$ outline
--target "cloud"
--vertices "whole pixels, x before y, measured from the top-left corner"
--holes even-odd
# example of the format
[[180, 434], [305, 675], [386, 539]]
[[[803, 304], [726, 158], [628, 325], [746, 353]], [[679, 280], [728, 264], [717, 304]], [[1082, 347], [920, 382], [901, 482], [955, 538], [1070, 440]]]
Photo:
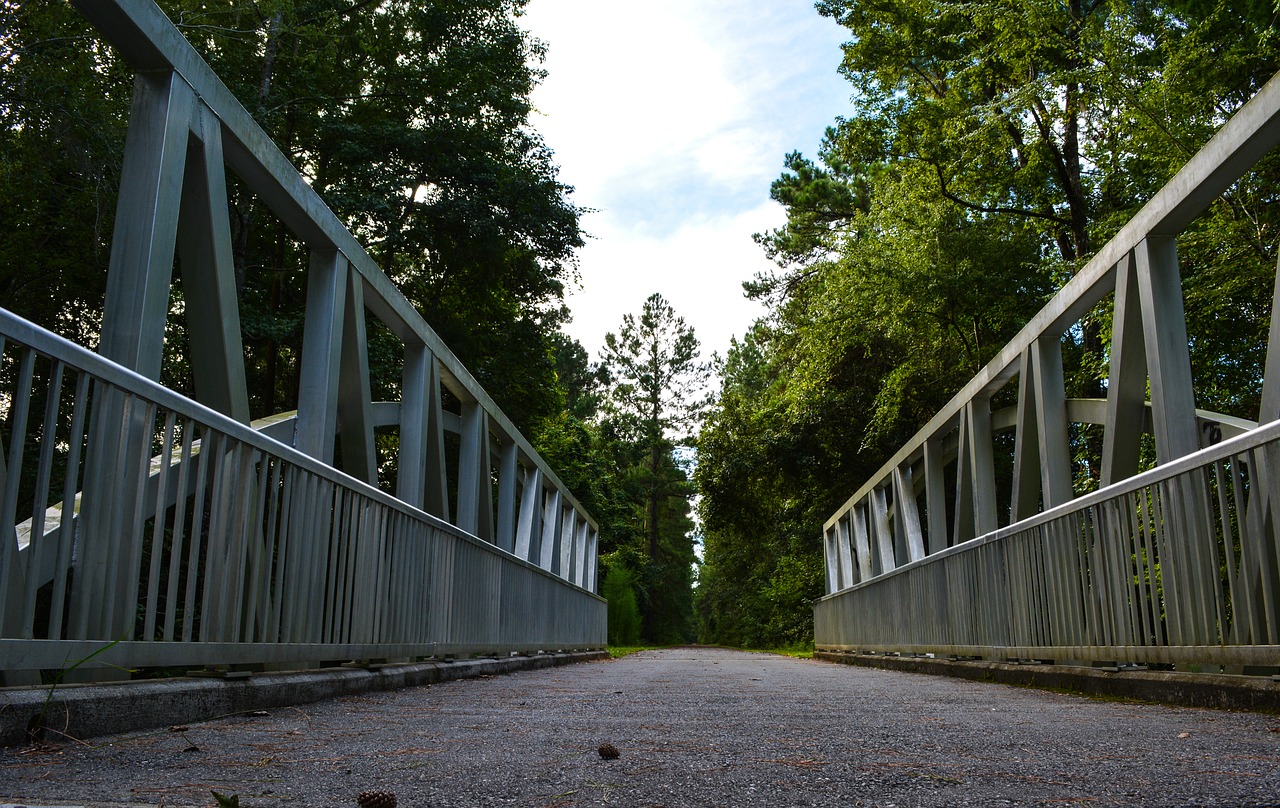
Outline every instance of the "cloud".
[[771, 266], [751, 238], [751, 234], [774, 225], [782, 213], [772, 201], [753, 209], [689, 220], [657, 237], [639, 237], [608, 217], [602, 221], [602, 232], [588, 244], [582, 255], [585, 274], [584, 290], [571, 294], [568, 302], [575, 316], [567, 331], [584, 345], [597, 353], [606, 332], [617, 332], [625, 314], [639, 312], [644, 300], [655, 291], [661, 293], [696, 332], [703, 346], [703, 357], [727, 351], [731, 337], [739, 334], [766, 312], [760, 305], [743, 297], [740, 283]]
[[784, 212], [768, 199], [770, 182], [779, 175], [785, 153], [798, 148], [813, 154], [825, 129], [848, 107], [849, 87], [837, 74], [843, 30], [804, 3], [787, 0], [531, 0], [523, 24], [548, 45], [547, 78], [534, 94], [535, 124], [557, 156], [563, 182], [575, 187], [574, 202], [597, 211], [584, 217], [583, 227], [594, 237], [580, 255], [582, 286], [568, 298], [575, 317], [568, 332], [597, 354], [605, 332], [618, 329], [623, 314], [638, 311], [647, 295], [659, 291], [694, 328], [709, 350], [725, 351], [731, 337], [742, 333], [763, 310], [742, 296], [741, 283], [770, 266], [750, 235], [782, 225]]

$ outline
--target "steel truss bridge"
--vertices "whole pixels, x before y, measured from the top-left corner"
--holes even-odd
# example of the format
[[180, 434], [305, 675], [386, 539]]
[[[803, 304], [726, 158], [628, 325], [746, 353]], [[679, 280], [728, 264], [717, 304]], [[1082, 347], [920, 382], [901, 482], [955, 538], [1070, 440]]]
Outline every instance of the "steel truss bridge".
[[[1188, 669], [1269, 670], [1280, 664], [1280, 546], [1276, 523], [1280, 487], [1280, 319], [1271, 320], [1259, 424], [1196, 410], [1176, 240], [1190, 223], [1280, 141], [1280, 81], [1274, 77], [980, 372], [829, 519], [824, 526], [827, 595], [815, 605], [816, 646], [824, 650], [1115, 664], [1162, 663]], [[1112, 313], [1106, 398], [1086, 401], [1065, 398], [1061, 345], [1065, 335], [1108, 300]], [[1099, 490], [1078, 496], [1073, 491], [1069, 424], [1098, 424], [1103, 434]], [[996, 434], [1013, 431], [1012, 483], [1002, 497], [996, 481]], [[1140, 455], [1144, 433], [1153, 437], [1157, 465], [1142, 471]], [[992, 396], [1016, 383], [1016, 405], [992, 411]]]
[[[337, 660], [368, 661], [603, 648], [607, 610], [596, 589], [597, 524], [167, 18], [150, 0], [74, 0], [77, 8], [136, 71], [98, 353], [93, 354], [0, 308], [0, 667], [6, 684], [38, 683], [40, 671], [86, 663], [79, 669], [245, 667], [300, 668]], [[310, 256], [297, 411], [250, 423], [226, 192], [228, 167], [305, 246]], [[158, 384], [176, 258], [181, 271], [195, 400]], [[398, 402], [373, 402], [370, 390], [366, 314], [383, 324], [404, 346]], [[374, 429], [397, 433], [395, 496], [380, 488]]]

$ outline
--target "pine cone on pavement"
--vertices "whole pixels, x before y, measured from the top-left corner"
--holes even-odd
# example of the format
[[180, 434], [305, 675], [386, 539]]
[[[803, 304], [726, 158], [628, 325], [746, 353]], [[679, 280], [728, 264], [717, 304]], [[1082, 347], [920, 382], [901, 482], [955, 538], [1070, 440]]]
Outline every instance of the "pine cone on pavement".
[[395, 794], [391, 792], [381, 791], [365, 791], [357, 795], [356, 801], [359, 808], [396, 808], [397, 802]]

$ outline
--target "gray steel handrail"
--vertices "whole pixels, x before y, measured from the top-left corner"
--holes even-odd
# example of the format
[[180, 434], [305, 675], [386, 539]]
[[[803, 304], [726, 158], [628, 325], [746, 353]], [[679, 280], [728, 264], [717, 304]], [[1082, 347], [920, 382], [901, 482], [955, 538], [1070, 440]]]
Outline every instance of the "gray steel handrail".
[[[113, 515], [111, 541], [96, 541], [105, 527], [80, 513], [73, 532], [48, 539], [34, 537], [22, 554], [6, 544], [4, 591], [0, 603], [0, 667], [9, 679], [20, 680], [22, 671], [56, 668], [110, 646], [93, 665], [187, 667], [236, 664], [313, 665], [325, 660], [384, 658], [601, 647], [604, 642], [604, 602], [594, 593], [263, 434], [0, 308], [0, 352], [18, 364], [44, 362], [40, 372], [27, 372], [27, 381], [74, 374], [85, 379], [73, 393], [49, 393], [54, 420], [28, 424], [0, 454], [0, 489], [8, 492], [23, 483], [19, 442], [33, 443], [41, 456], [36, 477], [45, 480], [45, 490], [33, 493], [36, 508], [56, 493], [48, 487], [51, 466], [68, 464], [67, 490], [81, 490], [96, 441], [87, 426], [97, 408], [118, 409], [121, 394], [147, 407], [142, 421], [127, 412], [117, 420], [122, 445], [137, 437], [115, 475], [153, 477], [158, 456], [163, 477], [189, 480], [176, 497], [124, 504]], [[148, 549], [169, 564], [219, 570], [237, 585], [190, 603], [200, 614], [176, 617], [184, 636], [159, 637], [165, 587], [197, 589], [154, 571], [147, 585], [139, 562]], [[278, 614], [311, 595], [313, 608], [331, 612], [343, 598], [355, 609], [356, 588], [372, 589], [358, 600], [408, 603], [409, 610], [387, 608], [382, 625], [363, 632], [343, 615], [268, 637], [267, 622], [288, 622]], [[310, 589], [334, 586], [336, 562], [323, 549], [341, 546], [348, 557], [384, 554], [378, 573], [361, 578], [353, 567], [343, 574], [345, 594], [316, 599]], [[337, 494], [307, 498], [295, 515], [313, 527], [286, 529], [283, 477], [295, 479], [295, 488], [325, 486]], [[331, 539], [315, 546], [316, 514], [338, 500], [359, 504], [344, 506], [360, 524], [345, 533], [335, 510]], [[189, 543], [199, 534], [207, 540], [206, 554], [191, 562], [198, 549], [168, 547], [169, 533], [179, 538], [197, 501], [210, 504], [186, 529]], [[217, 563], [212, 559], [217, 504], [222, 501], [235, 525], [225, 529], [227, 556]], [[18, 409], [41, 389], [32, 384], [3, 390], [11, 429]], [[132, 587], [138, 590], [112, 624], [94, 619]], [[41, 629], [34, 605], [52, 585], [54, 614]], [[217, 633], [210, 633], [210, 610], [244, 614]], [[468, 589], [492, 601], [471, 614], [455, 613], [455, 600], [475, 601]], [[207, 445], [198, 455], [176, 435], [175, 424]], [[112, 553], [97, 581], [91, 561], [95, 548]], [[257, 502], [228, 491], [245, 478], [258, 493]], [[50, 437], [66, 439], [66, 448], [49, 448]], [[5, 494], [6, 516], [13, 515], [14, 496]], [[294, 561], [284, 560], [287, 545], [293, 548]], [[149, 613], [144, 631], [137, 615]], [[68, 434], [67, 420], [80, 421]]]
[[1280, 661], [1280, 552], [1274, 512], [1280, 497], [1280, 422], [1274, 422], [1021, 521], [820, 598], [814, 609], [818, 648], [832, 650], [966, 656], [1016, 660], [1234, 666], [1257, 666], [1269, 673]]
[[[1280, 75], [1268, 81], [983, 369], [823, 524], [828, 595], [814, 607], [818, 647], [1008, 656], [1219, 664], [1275, 664], [1280, 643], [1280, 558], [1275, 558], [1273, 452], [1280, 415], [1280, 318], [1272, 319], [1258, 424], [1196, 410], [1176, 241], [1179, 233], [1280, 141]], [[1095, 404], [1065, 398], [1061, 346], [1063, 336], [1109, 295], [1114, 299], [1106, 401]], [[1068, 424], [1085, 420], [1103, 426], [1100, 490], [1077, 497], [1073, 489]], [[1006, 411], [992, 413], [991, 398], [1015, 379], [1013, 482], [1008, 501], [997, 501], [993, 433], [1011, 427]], [[1158, 466], [1139, 475], [1142, 433], [1152, 434]], [[948, 467], [954, 462], [955, 497], [943, 489]], [[1020, 583], [1004, 576], [1009, 564], [1029, 577]], [[1151, 585], [1133, 589], [1119, 570]], [[1081, 612], [1080, 604], [1107, 603], [1106, 609]], [[1013, 628], [1036, 641], [1014, 642]], [[1147, 565], [1159, 556], [1164, 567]]]

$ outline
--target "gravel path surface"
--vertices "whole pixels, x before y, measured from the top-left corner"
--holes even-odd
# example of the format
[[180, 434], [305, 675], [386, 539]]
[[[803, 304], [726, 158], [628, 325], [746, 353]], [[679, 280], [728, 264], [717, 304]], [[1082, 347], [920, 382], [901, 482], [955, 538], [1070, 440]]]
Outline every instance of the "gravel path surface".
[[[0, 749], [0, 802], [40, 805], [213, 805], [210, 790], [239, 795], [241, 806], [351, 806], [362, 789], [395, 791], [401, 806], [535, 805], [540, 806], [937, 805], [1280, 805], [1280, 717], [1107, 702], [988, 684], [717, 649], [673, 649], [606, 661], [343, 699], [162, 731], [96, 739], [92, 744]], [[596, 749], [607, 741], [621, 752], [617, 760], [602, 760]]]

